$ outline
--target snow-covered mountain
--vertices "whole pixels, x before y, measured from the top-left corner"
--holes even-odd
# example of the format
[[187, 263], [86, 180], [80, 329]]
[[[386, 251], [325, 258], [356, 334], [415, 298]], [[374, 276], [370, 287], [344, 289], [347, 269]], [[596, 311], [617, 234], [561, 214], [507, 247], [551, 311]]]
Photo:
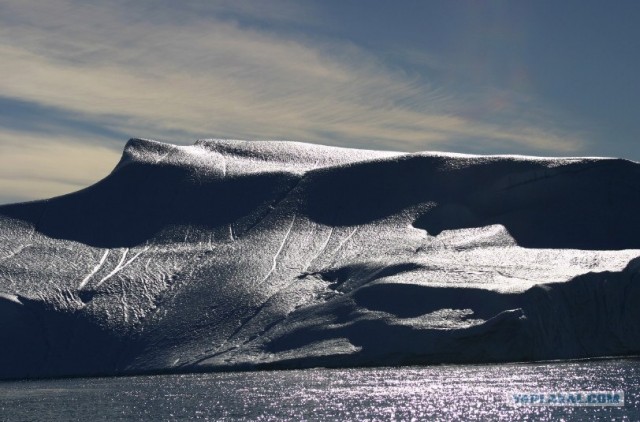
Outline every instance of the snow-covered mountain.
[[637, 354], [640, 348], [640, 164], [618, 159], [580, 158], [555, 159], [512, 156], [476, 156], [434, 153], [407, 154], [356, 150], [284, 142], [200, 141], [188, 148], [133, 138], [127, 145], [120, 163], [108, 177], [85, 190], [52, 199], [0, 207], [0, 378], [290, 367], [513, 361]]

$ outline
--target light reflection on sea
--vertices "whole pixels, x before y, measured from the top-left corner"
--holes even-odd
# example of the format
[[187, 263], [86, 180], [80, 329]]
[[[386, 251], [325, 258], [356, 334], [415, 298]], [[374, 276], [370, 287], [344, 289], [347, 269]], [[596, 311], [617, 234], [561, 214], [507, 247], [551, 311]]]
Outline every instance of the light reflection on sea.
[[[553, 363], [350, 369], [323, 369], [105, 378], [0, 382], [0, 420], [93, 420], [273, 420], [478, 420], [640, 420], [640, 360], [634, 359]], [[509, 400], [509, 393], [524, 391], [601, 391], [624, 390], [626, 406], [622, 407], [547, 407], [516, 406]]]

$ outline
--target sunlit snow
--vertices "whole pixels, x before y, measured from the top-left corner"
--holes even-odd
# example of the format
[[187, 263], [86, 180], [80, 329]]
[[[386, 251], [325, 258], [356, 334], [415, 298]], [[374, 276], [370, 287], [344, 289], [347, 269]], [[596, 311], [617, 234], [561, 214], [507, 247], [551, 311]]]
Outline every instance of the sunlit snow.
[[624, 160], [592, 158], [552, 158], [424, 153], [408, 154], [347, 149], [297, 143], [205, 140], [186, 147], [133, 138], [127, 145], [121, 162], [108, 177], [87, 189], [54, 199], [0, 206], [0, 378], [257, 368], [536, 360], [630, 354], [640, 352], [640, 290], [638, 282], [640, 229], [636, 216], [640, 203], [640, 165]]

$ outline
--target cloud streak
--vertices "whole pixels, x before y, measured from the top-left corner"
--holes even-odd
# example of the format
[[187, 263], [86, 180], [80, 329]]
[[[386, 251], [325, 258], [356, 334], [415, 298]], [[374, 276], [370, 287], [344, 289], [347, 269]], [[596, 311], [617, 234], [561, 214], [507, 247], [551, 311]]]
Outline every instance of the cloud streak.
[[45, 141], [39, 136], [34, 137], [21, 132], [12, 133], [4, 131], [0, 140], [0, 197], [7, 202], [49, 197], [52, 193], [59, 194], [78, 190], [106, 176], [119, 160], [120, 154], [112, 149], [94, 144], [85, 144], [86, 138], [78, 139], [64, 137], [48, 136]]
[[[519, 107], [517, 120], [506, 105], [480, 117], [467, 115], [455, 93], [444, 91], [433, 82], [390, 66], [370, 52], [344, 41], [311, 36], [287, 27], [286, 22], [309, 22], [309, 12], [286, 3], [270, 3], [271, 25], [260, 25], [260, 3], [193, 2], [186, 12], [176, 10], [170, 2], [155, 2], [150, 6], [117, 1], [96, 3], [61, 0], [46, 2], [6, 0], [0, 13], [0, 96], [62, 111], [92, 121], [105, 132], [190, 142], [201, 137], [226, 137], [256, 139], [286, 139], [345, 146], [406, 150], [451, 149], [572, 154], [584, 147], [583, 138], [547, 120], [541, 125], [540, 113]], [[51, 147], [47, 153], [58, 161], [73, 146], [87, 155], [102, 154], [109, 148], [88, 146], [78, 125], [70, 124], [68, 138], [31, 133], [17, 134], [15, 128], [0, 127], [0, 143], [6, 143], [8, 139], [22, 139], [21, 144], [49, 142], [62, 150], [55, 152]], [[53, 188], [36, 191], [26, 186], [32, 197], [61, 193]], [[123, 143], [101, 136], [112, 148]], [[490, 102], [492, 94], [476, 103]], [[12, 142], [14, 155], [20, 148]], [[10, 183], [4, 179], [2, 192]]]

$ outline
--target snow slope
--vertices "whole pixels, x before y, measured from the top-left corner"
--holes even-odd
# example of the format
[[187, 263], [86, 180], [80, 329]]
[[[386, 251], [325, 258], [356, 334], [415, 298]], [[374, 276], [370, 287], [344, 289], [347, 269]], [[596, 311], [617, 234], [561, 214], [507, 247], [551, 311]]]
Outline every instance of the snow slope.
[[187, 148], [134, 138], [127, 145], [120, 163], [108, 177], [87, 189], [54, 199], [0, 206], [0, 378], [36, 377], [257, 368], [512, 361], [636, 354], [640, 352], [640, 225], [636, 216], [640, 203], [640, 164], [617, 159], [484, 156], [432, 153], [407, 154], [345, 149], [295, 143], [206, 140]]

